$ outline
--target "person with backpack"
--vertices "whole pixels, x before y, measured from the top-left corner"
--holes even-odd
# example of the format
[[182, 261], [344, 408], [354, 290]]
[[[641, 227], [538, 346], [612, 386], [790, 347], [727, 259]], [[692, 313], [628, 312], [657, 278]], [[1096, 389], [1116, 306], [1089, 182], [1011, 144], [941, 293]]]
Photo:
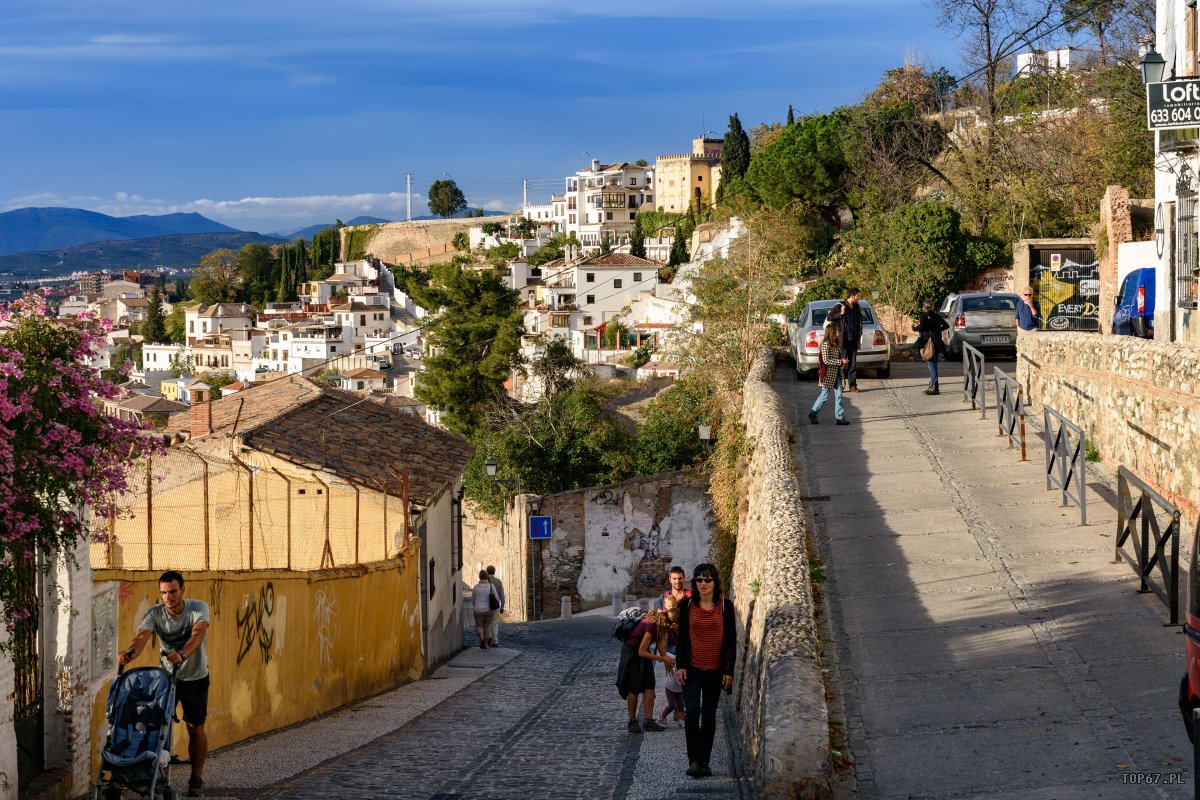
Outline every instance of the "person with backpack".
[[694, 568], [692, 594], [679, 605], [679, 627], [675, 673], [684, 690], [687, 751], [689, 766], [685, 773], [694, 778], [711, 776], [710, 760], [715, 734], [717, 708], [721, 691], [732, 692], [737, 634], [733, 603], [722, 594], [717, 569], [712, 563], [703, 563]]
[[[628, 732], [633, 733], [644, 731], [665, 731], [664, 727], [654, 720], [655, 684], [654, 661], [660, 661], [670, 669], [676, 661], [667, 653], [666, 644], [669, 622], [668, 614], [657, 611], [650, 611], [641, 618], [623, 640], [618, 669], [616, 685], [622, 697], [626, 700], [628, 715]], [[643, 697], [643, 719], [640, 726], [637, 717], [638, 694]], [[615, 635], [623, 634], [624, 630], [619, 627], [614, 631]]]
[[494, 585], [489, 581], [487, 570], [479, 570], [479, 581], [472, 589], [472, 607], [474, 615], [475, 626], [481, 649], [489, 649], [488, 639], [493, 619], [501, 606], [501, 602]]

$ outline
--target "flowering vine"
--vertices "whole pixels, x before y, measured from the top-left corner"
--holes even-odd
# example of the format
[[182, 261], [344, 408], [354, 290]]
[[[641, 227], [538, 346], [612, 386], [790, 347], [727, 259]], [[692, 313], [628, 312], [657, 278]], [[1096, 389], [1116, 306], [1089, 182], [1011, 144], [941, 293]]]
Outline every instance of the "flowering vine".
[[101, 517], [111, 512], [116, 498], [126, 490], [128, 469], [133, 462], [158, 449], [140, 425], [102, 414], [100, 401], [117, 396], [118, 388], [90, 366], [106, 339], [110, 324], [87, 316], [69, 321], [49, 318], [44, 295], [36, 292], [0, 310], [0, 510], [0, 600], [4, 610], [3, 621], [10, 632], [20, 622], [35, 618], [39, 599], [29, 594], [31, 570], [39, 563], [48, 568], [57, 554], [68, 553], [88, 532], [84, 511], [85, 506]]

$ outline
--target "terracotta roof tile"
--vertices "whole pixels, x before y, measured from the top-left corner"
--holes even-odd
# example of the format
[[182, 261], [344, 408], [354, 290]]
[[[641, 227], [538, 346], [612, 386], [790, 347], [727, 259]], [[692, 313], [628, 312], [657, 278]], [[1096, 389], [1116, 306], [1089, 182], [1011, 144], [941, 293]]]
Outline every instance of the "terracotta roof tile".
[[655, 262], [629, 254], [612, 252], [613, 253], [601, 254], [587, 258], [577, 263], [576, 266], [601, 267], [645, 267], [649, 269], [657, 269], [660, 265]]
[[365, 401], [359, 396], [325, 387], [300, 376], [288, 376], [212, 402], [213, 428], [214, 435], [243, 434], [246, 445], [283, 459], [315, 469], [322, 469], [367, 486], [384, 486], [391, 494], [400, 494], [399, 475], [410, 474], [410, 498], [428, 503], [462, 474], [475, 449], [462, 438], [428, 424], [422, 419], [388, 404]]

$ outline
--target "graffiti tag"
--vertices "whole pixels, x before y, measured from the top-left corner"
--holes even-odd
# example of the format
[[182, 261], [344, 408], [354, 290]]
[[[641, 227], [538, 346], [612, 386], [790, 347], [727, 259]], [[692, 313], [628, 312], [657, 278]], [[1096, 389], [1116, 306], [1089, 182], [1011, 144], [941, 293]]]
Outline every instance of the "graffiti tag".
[[237, 616], [237, 627], [240, 645], [237, 661], [239, 665], [257, 643], [264, 664], [269, 663], [274, 639], [274, 631], [268, 628], [275, 603], [273, 584], [269, 582], [259, 590], [257, 598], [252, 595], [247, 597]]
[[592, 503], [600, 505], [620, 505], [622, 494], [605, 489], [598, 492], [592, 497]]
[[315, 597], [315, 609], [314, 614], [316, 625], [319, 648], [320, 667], [328, 671], [332, 666], [332, 655], [333, 647], [338, 631], [336, 624], [337, 608], [337, 599], [331, 593], [327, 594], [325, 590], [317, 590]]
[[212, 580], [209, 585], [209, 600], [210, 612], [214, 620], [220, 618], [220, 607], [223, 591], [224, 582], [220, 580]]
[[658, 524], [656, 523], [646, 532], [641, 534], [636, 546], [643, 551], [643, 560], [650, 559], [656, 559], [660, 557], [659, 549], [661, 541], [661, 532]]

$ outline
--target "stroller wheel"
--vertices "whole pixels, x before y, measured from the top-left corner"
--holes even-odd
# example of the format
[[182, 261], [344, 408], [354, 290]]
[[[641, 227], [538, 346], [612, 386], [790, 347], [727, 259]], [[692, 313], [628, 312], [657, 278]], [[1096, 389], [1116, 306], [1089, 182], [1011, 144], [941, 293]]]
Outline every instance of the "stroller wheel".
[[165, 786], [162, 790], [162, 800], [178, 800], [178, 794], [176, 789], [171, 786]]

